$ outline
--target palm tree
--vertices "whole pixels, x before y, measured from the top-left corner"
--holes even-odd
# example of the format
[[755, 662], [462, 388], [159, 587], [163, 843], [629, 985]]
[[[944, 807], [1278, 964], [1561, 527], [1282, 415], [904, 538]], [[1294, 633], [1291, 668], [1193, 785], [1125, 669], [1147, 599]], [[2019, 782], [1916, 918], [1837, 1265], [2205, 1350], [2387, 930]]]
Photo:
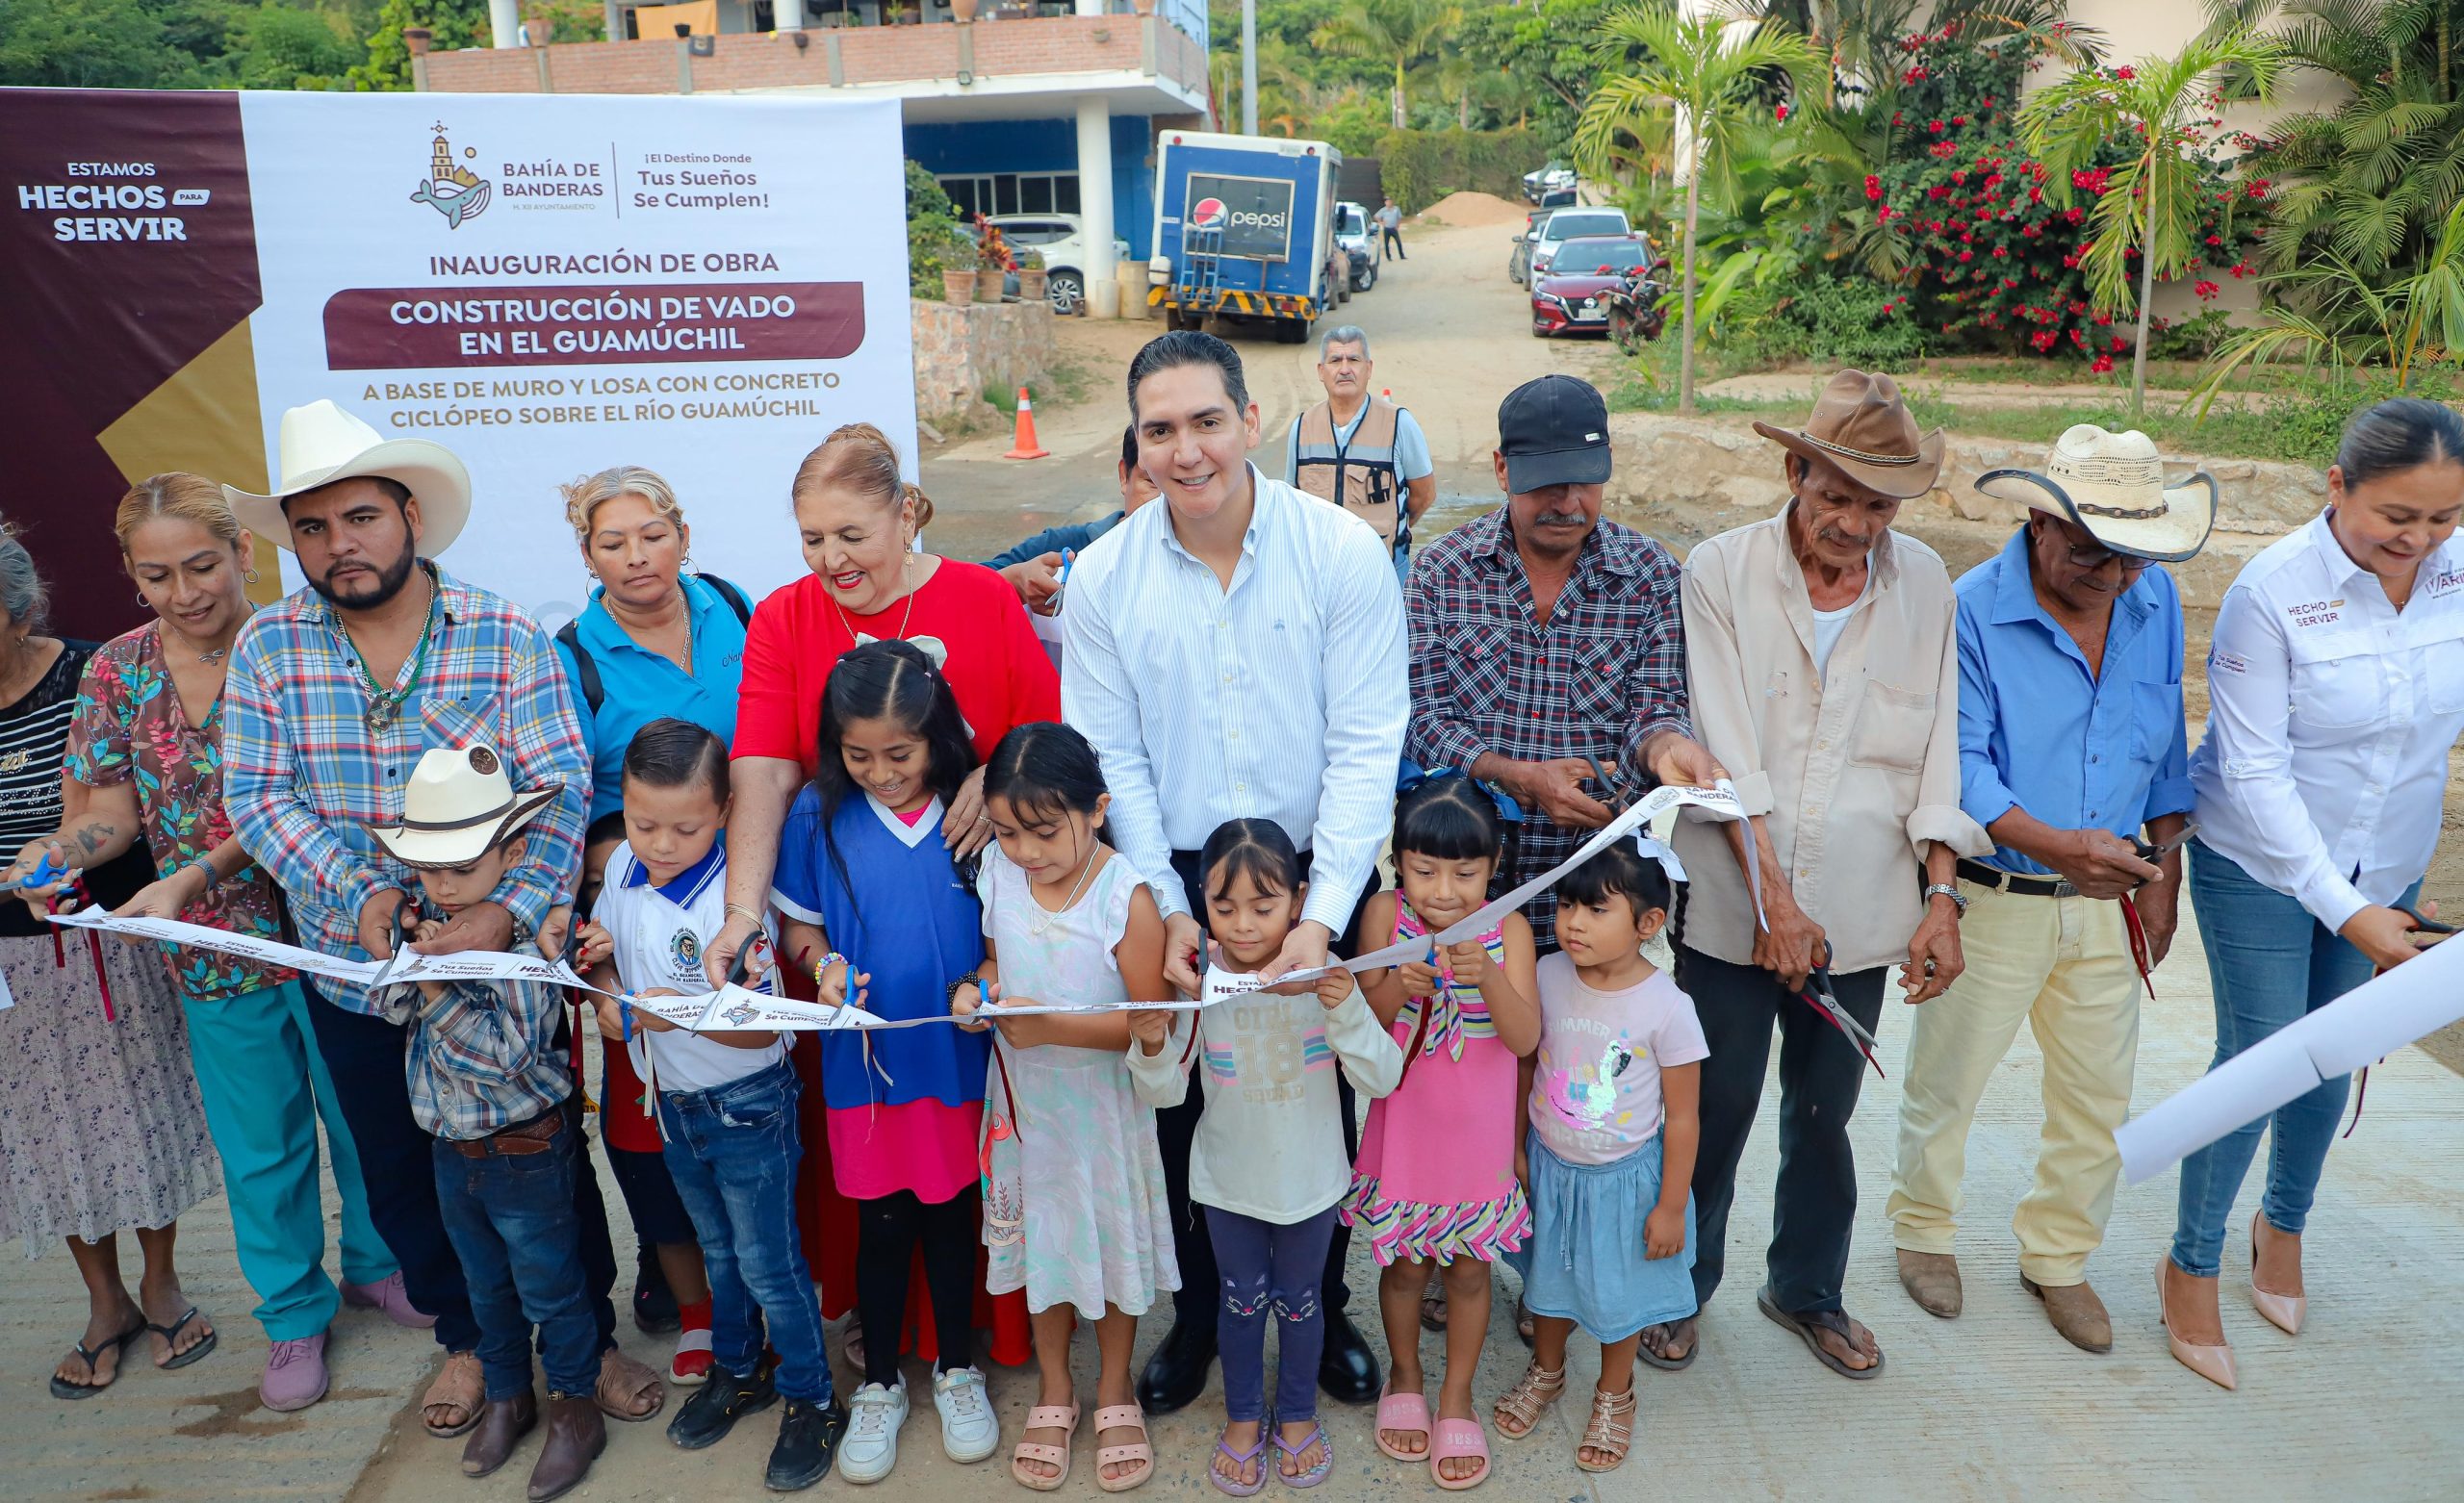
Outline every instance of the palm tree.
[[2194, 265], [2199, 257], [2194, 232], [2201, 190], [2192, 145], [2212, 97], [2227, 74], [2241, 81], [2254, 99], [2270, 102], [2283, 62], [2276, 41], [2237, 25], [2209, 30], [2173, 58], [2143, 58], [2133, 66], [2077, 73], [2042, 89], [2023, 106], [2017, 122], [2024, 140], [2046, 167], [2057, 201], [2067, 204], [2076, 193], [2072, 172], [2093, 166], [2100, 153], [2114, 142], [2133, 142], [2136, 155], [2112, 170], [2088, 217], [2095, 235], [2084, 262], [2092, 297], [2101, 311], [2124, 308], [2132, 302], [2128, 258], [2136, 252], [2141, 260], [2133, 378], [2133, 415], [2143, 412], [2153, 282]]
[[1335, 55], [1368, 58], [1394, 64], [1393, 123], [1399, 129], [1406, 126], [1405, 74], [1411, 66], [1436, 55], [1443, 40], [1451, 35], [1461, 20], [1461, 9], [1446, 0], [1349, 0], [1340, 12], [1310, 34], [1312, 43]]
[[1708, 172], [1730, 175], [1733, 169], [1732, 141], [1747, 117], [1764, 110], [1757, 98], [1774, 73], [1784, 74], [1804, 93], [1822, 76], [1824, 58], [1805, 37], [1765, 18], [1681, 17], [1669, 0], [1641, 0], [1609, 13], [1595, 37], [1594, 49], [1604, 70], [1622, 70], [1602, 79], [1585, 103], [1575, 135], [1576, 161], [1588, 171], [1604, 176], [1627, 151], [1626, 142], [1649, 140], [1658, 125], [1674, 116], [1685, 139], [1679, 154], [1687, 164], [1681, 309], [1680, 412], [1693, 413], [1696, 323], [1697, 241], [1703, 177]]

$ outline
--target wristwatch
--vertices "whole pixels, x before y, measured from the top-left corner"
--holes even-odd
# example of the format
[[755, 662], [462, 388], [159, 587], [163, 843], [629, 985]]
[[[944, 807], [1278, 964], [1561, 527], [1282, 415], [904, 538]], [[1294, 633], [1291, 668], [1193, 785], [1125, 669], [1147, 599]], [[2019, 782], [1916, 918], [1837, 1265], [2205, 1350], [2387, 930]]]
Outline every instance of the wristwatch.
[[1963, 895], [1955, 884], [1934, 883], [1925, 886], [1922, 890], [1921, 899], [1929, 902], [1935, 896], [1946, 897], [1953, 903], [1957, 911], [1964, 915], [1969, 904], [1967, 899]]

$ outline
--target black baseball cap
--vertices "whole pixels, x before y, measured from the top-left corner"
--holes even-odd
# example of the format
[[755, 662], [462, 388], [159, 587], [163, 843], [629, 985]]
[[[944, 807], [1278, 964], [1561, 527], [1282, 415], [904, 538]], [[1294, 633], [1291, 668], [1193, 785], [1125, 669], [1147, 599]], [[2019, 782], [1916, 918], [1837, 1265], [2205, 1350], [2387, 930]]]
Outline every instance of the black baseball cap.
[[1508, 490], [1520, 495], [1561, 484], [1602, 484], [1611, 473], [1611, 451], [1605, 402], [1594, 386], [1571, 375], [1550, 374], [1526, 383], [1505, 396], [1499, 410], [1500, 450], [1506, 458]]

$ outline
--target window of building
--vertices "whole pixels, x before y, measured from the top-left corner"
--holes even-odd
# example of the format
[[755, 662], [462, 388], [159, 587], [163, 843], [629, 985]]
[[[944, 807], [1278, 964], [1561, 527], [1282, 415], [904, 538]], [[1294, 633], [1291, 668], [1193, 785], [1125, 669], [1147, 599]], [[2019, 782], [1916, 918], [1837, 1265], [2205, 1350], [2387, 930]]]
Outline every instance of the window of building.
[[962, 215], [980, 213], [989, 216], [1025, 213], [1047, 214], [1074, 214], [1080, 212], [1079, 175], [1073, 171], [1037, 173], [944, 174], [937, 179]]

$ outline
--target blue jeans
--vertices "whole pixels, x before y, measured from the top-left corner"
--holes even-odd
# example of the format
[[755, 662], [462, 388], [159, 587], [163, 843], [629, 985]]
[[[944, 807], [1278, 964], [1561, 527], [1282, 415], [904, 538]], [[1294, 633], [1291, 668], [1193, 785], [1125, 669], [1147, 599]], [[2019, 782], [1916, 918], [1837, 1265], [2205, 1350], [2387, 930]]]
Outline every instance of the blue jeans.
[[432, 1146], [436, 1193], [444, 1229], [462, 1266], [471, 1310], [479, 1329], [477, 1348], [490, 1402], [511, 1398], [531, 1389], [531, 1336], [535, 1325], [552, 1395], [590, 1396], [600, 1377], [601, 1340], [580, 1257], [580, 1220], [574, 1204], [580, 1133], [567, 1120], [545, 1152], [465, 1157], [452, 1140], [435, 1139]]
[[[1227, 1418], [1238, 1423], [1272, 1418], [1285, 1423], [1313, 1419], [1324, 1328], [1319, 1291], [1338, 1210], [1332, 1207], [1300, 1223], [1276, 1225], [1208, 1205], [1204, 1211], [1220, 1281], [1218, 1337]], [[1270, 1311], [1278, 1320], [1278, 1365], [1272, 1410], [1268, 1410], [1263, 1347]]]
[[1393, 552], [1393, 562], [1399, 584], [1407, 585], [1410, 567], [1410, 548], [1408, 544], [1395, 546]]
[[659, 1091], [658, 1106], [666, 1136], [664, 1159], [700, 1238], [712, 1298], [713, 1363], [737, 1377], [751, 1377], [764, 1341], [757, 1318], [766, 1317], [768, 1340], [781, 1357], [774, 1380], [782, 1396], [822, 1406], [832, 1401], [833, 1389], [819, 1305], [799, 1237], [794, 1195], [801, 1149], [795, 1117], [801, 1083], [788, 1060], [781, 1059], [762, 1071], [705, 1091]]
[[[2361, 952], [2316, 921], [2297, 901], [2252, 879], [2240, 866], [2195, 839], [2190, 845], [2188, 880], [2206, 951], [2216, 1012], [2218, 1039], [2212, 1069], [2370, 980], [2374, 967]], [[2348, 1095], [2349, 1077], [2338, 1077], [2189, 1156], [2182, 1164], [2177, 1227], [2170, 1257], [2178, 1268], [2198, 1278], [2218, 1276], [2228, 1219], [2263, 1129], [2272, 1126], [2272, 1147], [2262, 1209], [2271, 1226], [2287, 1233], [2301, 1233]], [[2399, 901], [2409, 905], [2418, 898], [2418, 881]]]

